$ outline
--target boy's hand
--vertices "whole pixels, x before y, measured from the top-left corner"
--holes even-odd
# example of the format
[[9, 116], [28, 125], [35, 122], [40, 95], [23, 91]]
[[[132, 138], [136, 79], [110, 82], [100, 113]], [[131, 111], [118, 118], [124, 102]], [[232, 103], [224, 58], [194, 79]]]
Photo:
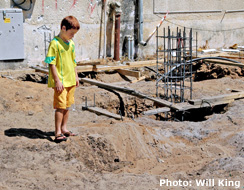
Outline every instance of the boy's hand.
[[77, 72], [77, 67], [74, 68], [76, 79], [76, 87], [80, 86], [79, 85], [79, 78]]
[[64, 87], [60, 80], [59, 80], [56, 68], [56, 66], [52, 64], [49, 64], [49, 66], [53, 75], [53, 76], [55, 83], [55, 87], [58, 93], [61, 93], [64, 89]]
[[64, 90], [64, 88], [63, 84], [59, 81], [58, 80], [55, 84], [57, 92], [60, 93]]
[[79, 85], [79, 79], [80, 78], [76, 77], [76, 87], [80, 86]]

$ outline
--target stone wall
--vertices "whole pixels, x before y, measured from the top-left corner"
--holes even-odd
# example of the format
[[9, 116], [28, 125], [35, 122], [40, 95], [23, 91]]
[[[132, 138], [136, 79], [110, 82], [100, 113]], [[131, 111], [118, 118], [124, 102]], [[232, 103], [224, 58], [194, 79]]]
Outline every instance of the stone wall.
[[[198, 47], [208, 44], [209, 48], [217, 48], [228, 47], [236, 43], [239, 45], [244, 45], [243, 35], [244, 29], [244, 24], [243, 20], [244, 12], [224, 12], [231, 10], [244, 10], [244, 0], [231, 0], [231, 6], [228, 0], [204, 0], [200, 2], [193, 0], [184, 0], [180, 1], [174, 0], [143, 0], [143, 14], [144, 22], [143, 39], [146, 40], [148, 36], [155, 28], [159, 23], [164, 14], [153, 14], [169, 10], [169, 13], [161, 28], [170, 26], [172, 31], [179, 27], [193, 28], [193, 34], [198, 36]], [[32, 8], [28, 11], [23, 11], [24, 15], [24, 32], [25, 54], [26, 59], [29, 65], [33, 65], [40, 64], [45, 58], [45, 49], [47, 51], [48, 41], [45, 46], [44, 34], [47, 41], [59, 32], [60, 22], [65, 16], [72, 15], [78, 18], [81, 25], [81, 29], [74, 38], [76, 46], [77, 61], [89, 59], [97, 59], [103, 55], [104, 24], [100, 21], [104, 19], [101, 15], [102, 9], [102, 0], [54, 0], [50, 1], [44, 0], [32, 0]], [[137, 10], [138, 0], [118, 0], [121, 4], [122, 13], [121, 14], [121, 33], [120, 37], [121, 49], [120, 55], [123, 55], [124, 40], [126, 35], [132, 35], [135, 39], [135, 51], [136, 57], [143, 58], [148, 55], [155, 55], [156, 41], [155, 34], [145, 47], [138, 44], [138, 27]], [[107, 0], [106, 13], [106, 33], [107, 41], [106, 52], [107, 56], [113, 57], [114, 31], [114, 14], [111, 13], [110, 4], [116, 0]], [[2, 0], [0, 3], [0, 8], [9, 8], [14, 5], [12, 0]], [[216, 10], [220, 12], [208, 13], [186, 13], [190, 11], [203, 11]], [[30, 5], [30, 0], [26, 0], [21, 6], [28, 9]], [[172, 11], [185, 11], [185, 13], [177, 14], [171, 14]], [[21, 0], [15, 0], [15, 2], [24, 2]]]

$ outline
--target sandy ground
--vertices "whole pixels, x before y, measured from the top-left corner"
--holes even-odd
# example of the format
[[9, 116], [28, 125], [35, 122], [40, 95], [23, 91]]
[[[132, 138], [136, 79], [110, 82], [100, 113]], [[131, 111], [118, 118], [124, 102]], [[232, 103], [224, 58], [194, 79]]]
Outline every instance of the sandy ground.
[[[58, 189], [87, 190], [149, 190], [172, 189], [244, 189], [244, 99], [237, 100], [229, 105], [224, 113], [216, 113], [209, 116], [207, 120], [196, 122], [188, 121], [180, 122], [155, 120], [155, 117], [144, 116], [135, 114], [135, 108], [139, 113], [143, 108], [152, 109], [152, 102], [123, 94], [119, 95], [96, 87], [85, 84], [77, 88], [75, 96], [76, 102], [70, 113], [69, 128], [80, 135], [74, 137], [70, 137], [67, 142], [57, 144], [53, 142], [54, 120], [54, 111], [52, 107], [52, 99], [53, 91], [44, 84], [0, 78], [1, 89], [0, 96], [0, 190], [36, 190], [41, 189], [49, 190]], [[224, 78], [193, 82], [193, 97], [197, 98], [212, 95], [230, 93], [230, 89], [243, 89], [244, 83], [244, 78], [229, 76]], [[94, 105], [93, 98], [96, 94], [96, 105], [113, 112], [119, 109], [119, 96], [123, 99], [126, 108], [126, 114], [134, 113], [135, 120], [128, 117], [121, 121], [92, 113], [81, 109], [87, 96], [89, 105]], [[113, 82], [117, 85], [134, 88], [149, 95], [155, 95], [155, 81], [143, 81], [132, 84], [125, 81], [117, 74], [104, 74], [98, 76], [98, 80]], [[198, 185], [199, 180], [205, 180], [206, 184]], [[160, 180], [167, 183], [160, 186]]]

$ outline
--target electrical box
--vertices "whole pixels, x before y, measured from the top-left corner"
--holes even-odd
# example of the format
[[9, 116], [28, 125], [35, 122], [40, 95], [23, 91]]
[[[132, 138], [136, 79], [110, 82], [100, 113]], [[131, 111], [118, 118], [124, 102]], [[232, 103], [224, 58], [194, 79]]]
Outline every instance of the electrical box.
[[23, 13], [21, 9], [0, 9], [0, 60], [11, 60], [24, 59], [24, 41], [23, 22]]

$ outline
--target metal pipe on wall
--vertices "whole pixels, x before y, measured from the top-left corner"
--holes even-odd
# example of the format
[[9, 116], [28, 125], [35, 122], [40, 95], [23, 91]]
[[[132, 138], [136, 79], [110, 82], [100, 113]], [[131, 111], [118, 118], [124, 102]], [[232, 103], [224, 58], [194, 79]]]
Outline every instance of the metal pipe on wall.
[[[167, 13], [172, 14], [190, 14], [205, 13], [219, 13], [223, 11], [219, 10], [201, 10], [199, 11], [171, 11]], [[168, 12], [166, 11], [154, 11], [154, 14], [165, 14]]]
[[103, 0], [104, 12], [104, 47], [103, 54], [103, 58], [106, 58], [106, 0]]
[[116, 12], [115, 17], [115, 35], [114, 50], [114, 59], [115, 61], [119, 61], [120, 59], [120, 20], [121, 14], [120, 12]]
[[146, 42], [143, 41], [143, 0], [139, 0], [138, 3], [138, 10], [139, 14], [138, 12], [139, 18], [139, 43], [144, 46], [146, 45]]
[[125, 38], [126, 50], [125, 48], [126, 54], [129, 60], [133, 60], [134, 58], [134, 40], [132, 36], [130, 35], [126, 35]]
[[114, 36], [115, 34], [114, 41], [114, 59], [115, 61], [119, 61], [120, 59], [120, 28], [121, 12], [122, 12], [121, 8], [121, 4], [118, 2], [113, 2], [115, 3], [111, 3], [111, 7], [114, 9], [115, 13], [115, 31]]

